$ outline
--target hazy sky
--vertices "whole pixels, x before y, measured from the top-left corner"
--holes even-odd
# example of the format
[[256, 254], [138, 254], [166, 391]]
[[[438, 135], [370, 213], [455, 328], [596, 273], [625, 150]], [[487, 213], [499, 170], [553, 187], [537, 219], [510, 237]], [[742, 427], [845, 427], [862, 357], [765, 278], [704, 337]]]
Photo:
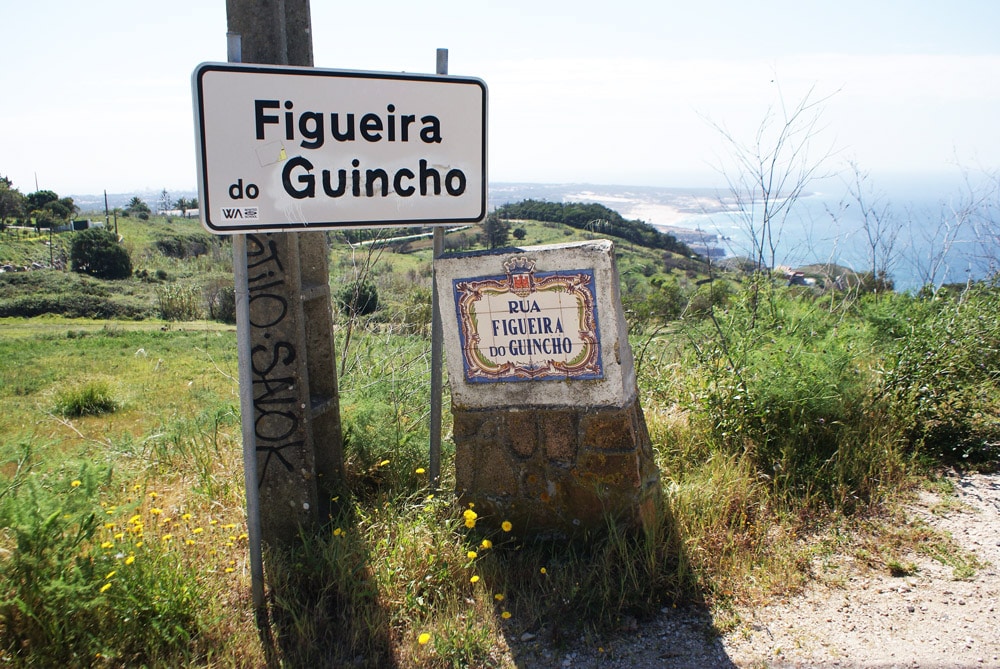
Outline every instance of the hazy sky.
[[[361, 2], [313, 0], [311, 6], [316, 67], [385, 71], [434, 72], [436, 47], [449, 48], [451, 74], [483, 78], [490, 90], [489, 180], [674, 186], [711, 185], [727, 148], [707, 118], [749, 142], [770, 106], [797, 102], [811, 88], [817, 97], [826, 96], [821, 141], [840, 150], [836, 160], [854, 159], [873, 175], [954, 170], [954, 164], [986, 169], [1000, 167], [1000, 0], [758, 0], [485, 1]], [[25, 193], [42, 187], [63, 195], [144, 190], [195, 190], [196, 184], [191, 75], [199, 62], [226, 60], [225, 0], [89, 0], [0, 0], [5, 33], [0, 42], [0, 171]]]

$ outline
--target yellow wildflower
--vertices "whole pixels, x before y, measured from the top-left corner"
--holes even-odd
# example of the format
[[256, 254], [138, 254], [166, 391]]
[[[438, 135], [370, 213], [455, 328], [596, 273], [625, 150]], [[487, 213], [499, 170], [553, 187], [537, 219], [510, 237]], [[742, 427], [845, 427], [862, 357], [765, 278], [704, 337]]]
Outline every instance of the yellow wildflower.
[[499, 601], [503, 601], [505, 598], [504, 594], [500, 593], [496, 593], [494, 596], [494, 599], [499, 602]]
[[476, 558], [477, 556], [477, 552], [471, 550], [467, 552], [467, 558], [471, 560]]
[[470, 578], [470, 582], [474, 584], [475, 583], [476, 583], [480, 580], [480, 576], [476, 575], [474, 575]]
[[492, 548], [493, 545], [490, 539], [483, 539], [481, 543], [481, 547], [484, 549], [488, 549]]
[[135, 560], [135, 556], [133, 555], [128, 555], [130, 556], [126, 557], [124, 563], [127, 565], [131, 565]]
[[501, 527], [504, 532], [509, 532], [511, 531], [513, 526], [510, 522], [505, 520], [502, 524]]
[[425, 473], [425, 469], [421, 467], [422, 468], [417, 468], [415, 471], [416, 474], [421, 475]]
[[508, 611], [504, 611], [501, 613], [501, 617], [506, 620], [510, 618], [512, 614]]
[[150, 508], [150, 514], [155, 515], [160, 515], [163, 513], [162, 509], [153, 507], [155, 508]]
[[113, 548], [114, 544], [110, 541], [106, 541], [101, 543], [101, 548], [106, 550], [109, 549]]
[[73, 480], [70, 485], [74, 488], [80, 487], [79, 486], [83, 483], [79, 480]]
[[197, 527], [192, 530], [193, 535], [194, 534], [199, 534], [203, 532], [204, 531], [203, 528], [199, 527]]
[[100, 588], [100, 592], [102, 593], [106, 592], [110, 588], [112, 584], [110, 582], [106, 583]]
[[425, 632], [420, 634], [418, 638], [418, 643], [423, 646], [429, 642], [431, 637], [430, 634]]
[[106, 575], [105, 580], [107, 580], [113, 577], [116, 573], [116, 572], [117, 571], [113, 570]]

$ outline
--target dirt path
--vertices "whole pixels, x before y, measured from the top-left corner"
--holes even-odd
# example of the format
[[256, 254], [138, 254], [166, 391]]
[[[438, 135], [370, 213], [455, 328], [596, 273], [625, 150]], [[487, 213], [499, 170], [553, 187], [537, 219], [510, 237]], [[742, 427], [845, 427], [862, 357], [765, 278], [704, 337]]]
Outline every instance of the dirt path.
[[937, 560], [918, 554], [900, 556], [899, 562], [910, 575], [895, 577], [884, 571], [863, 570], [844, 560], [838, 579], [819, 579], [799, 596], [765, 608], [741, 612], [743, 622], [721, 639], [712, 633], [708, 614], [668, 611], [626, 635], [594, 648], [594, 642], [580, 644], [579, 650], [557, 654], [514, 644], [517, 667], [594, 667], [618, 669], [744, 667], [838, 667], [842, 668], [989, 667], [1000, 668], [1000, 475], [954, 475], [955, 496], [923, 492], [907, 510], [908, 521], [925, 523], [938, 531], [952, 536], [956, 543], [976, 556], [981, 564], [971, 577]]

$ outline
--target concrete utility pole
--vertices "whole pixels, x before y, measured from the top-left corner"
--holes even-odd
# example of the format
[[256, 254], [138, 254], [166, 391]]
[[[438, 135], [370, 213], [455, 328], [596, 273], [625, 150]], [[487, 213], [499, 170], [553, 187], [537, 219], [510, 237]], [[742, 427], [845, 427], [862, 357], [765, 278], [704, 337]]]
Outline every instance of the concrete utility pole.
[[[264, 543], [277, 544], [294, 540], [300, 528], [314, 526], [328, 518], [332, 500], [343, 480], [343, 453], [329, 283], [328, 250], [325, 232], [250, 234], [246, 236], [247, 291], [249, 295], [250, 364], [252, 384], [253, 436], [256, 446], [261, 535]], [[241, 62], [278, 65], [313, 66], [310, 8], [308, 0], [227, 0], [228, 31], [241, 37]]]

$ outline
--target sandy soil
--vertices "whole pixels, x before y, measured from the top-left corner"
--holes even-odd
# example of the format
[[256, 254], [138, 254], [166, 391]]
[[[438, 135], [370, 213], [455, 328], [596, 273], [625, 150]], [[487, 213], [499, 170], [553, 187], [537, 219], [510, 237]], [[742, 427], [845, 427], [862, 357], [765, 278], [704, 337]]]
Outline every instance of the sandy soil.
[[907, 576], [894, 577], [885, 570], [875, 572], [842, 556], [835, 578], [819, 578], [800, 595], [760, 609], [740, 611], [742, 623], [720, 638], [707, 612], [667, 610], [651, 622], [635, 625], [614, 639], [580, 641], [575, 650], [557, 652], [540, 645], [532, 638], [512, 643], [516, 665], [525, 669], [540, 667], [594, 667], [621, 669], [743, 667], [937, 668], [1000, 667], [1000, 475], [954, 475], [955, 495], [924, 492], [907, 508], [908, 522], [922, 522], [947, 535], [981, 562], [971, 577], [957, 579], [954, 567], [923, 555], [900, 556], [900, 563], [910, 568]]

